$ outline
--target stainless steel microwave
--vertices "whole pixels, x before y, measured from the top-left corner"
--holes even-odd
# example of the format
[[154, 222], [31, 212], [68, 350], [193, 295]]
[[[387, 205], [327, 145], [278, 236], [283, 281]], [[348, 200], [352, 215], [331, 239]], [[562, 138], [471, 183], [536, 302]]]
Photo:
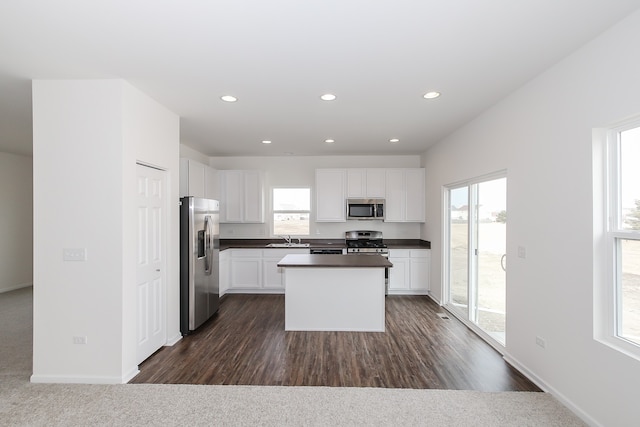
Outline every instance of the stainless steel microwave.
[[368, 220], [384, 220], [384, 209], [385, 199], [347, 199], [347, 219]]

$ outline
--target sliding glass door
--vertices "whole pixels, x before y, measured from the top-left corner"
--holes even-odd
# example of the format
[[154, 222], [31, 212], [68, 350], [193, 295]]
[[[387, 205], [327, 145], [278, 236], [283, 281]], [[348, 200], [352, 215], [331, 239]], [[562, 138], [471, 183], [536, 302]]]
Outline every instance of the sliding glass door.
[[498, 176], [475, 182], [469, 182], [450, 187], [447, 192], [448, 212], [448, 234], [447, 238], [448, 262], [448, 286], [447, 305], [454, 313], [476, 325], [499, 343], [505, 346], [506, 314], [506, 177]]
[[452, 304], [466, 312], [469, 302], [469, 233], [468, 204], [469, 194], [468, 187], [462, 187], [450, 190], [451, 209], [450, 212], [450, 235], [449, 245], [450, 251], [449, 262], [449, 299]]

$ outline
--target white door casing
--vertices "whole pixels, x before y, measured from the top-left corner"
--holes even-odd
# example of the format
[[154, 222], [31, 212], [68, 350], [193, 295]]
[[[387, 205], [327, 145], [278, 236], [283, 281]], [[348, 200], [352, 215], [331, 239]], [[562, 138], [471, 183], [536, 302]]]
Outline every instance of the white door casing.
[[142, 362], [166, 343], [166, 250], [166, 233], [165, 214], [168, 210], [166, 195], [166, 175], [164, 171], [138, 164], [137, 169], [138, 210], [137, 271], [137, 364]]

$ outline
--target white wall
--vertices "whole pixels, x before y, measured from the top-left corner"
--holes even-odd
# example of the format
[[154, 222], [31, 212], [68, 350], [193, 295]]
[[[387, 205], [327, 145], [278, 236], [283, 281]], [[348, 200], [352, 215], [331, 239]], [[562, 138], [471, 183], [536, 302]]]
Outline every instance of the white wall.
[[[315, 204], [315, 169], [322, 168], [369, 168], [420, 167], [420, 156], [299, 156], [267, 157], [212, 157], [209, 162], [210, 166], [218, 170], [233, 169], [256, 169], [265, 171], [265, 212], [271, 212], [271, 192], [274, 187], [289, 186], [308, 187], [312, 188], [312, 211]], [[361, 229], [373, 229], [382, 231], [385, 238], [419, 238], [420, 230], [419, 224], [411, 223], [388, 223], [380, 221], [358, 221], [350, 220], [344, 223], [317, 223], [312, 221], [310, 225], [310, 238], [344, 238], [344, 232], [348, 230]], [[268, 218], [266, 224], [221, 224], [221, 238], [265, 238], [271, 235]]]
[[209, 157], [181, 143], [179, 149], [180, 154], [180, 158], [187, 158], [196, 161], [205, 165], [209, 163]]
[[[170, 196], [177, 199], [178, 161], [178, 118], [121, 80], [52, 81], [37, 80], [33, 82], [34, 152], [34, 345], [32, 382], [91, 382], [114, 383], [125, 382], [135, 374], [136, 322], [135, 294], [136, 276], [136, 161], [141, 160], [168, 170]], [[62, 262], [62, 248], [87, 248], [87, 262]], [[168, 247], [177, 246], [177, 205], [168, 214], [167, 223], [171, 225]], [[73, 336], [87, 336], [87, 345], [73, 345]], [[177, 251], [171, 250], [168, 265], [178, 266]], [[169, 273], [170, 286], [178, 287], [178, 272]]]
[[32, 161], [31, 157], [0, 152], [0, 293], [32, 285], [33, 277], [33, 253], [33, 204], [32, 200], [33, 194]]
[[[167, 196], [176, 203], [171, 203], [166, 219], [167, 233], [167, 309], [166, 313], [168, 345], [170, 345], [181, 339], [179, 324], [180, 307], [179, 302], [179, 168], [180, 137], [179, 117], [129, 84], [124, 83], [124, 120], [125, 174], [123, 192], [127, 200], [124, 211], [127, 215], [124, 232], [124, 261], [129, 271], [127, 283], [127, 294], [123, 300], [124, 304], [135, 313], [135, 308], [131, 305], [135, 299], [133, 294], [135, 278], [138, 221], [137, 213], [137, 192], [131, 183], [136, 181], [136, 162], [166, 171]], [[127, 328], [124, 333], [133, 334], [133, 328]], [[125, 342], [134, 343], [132, 335]]]
[[[422, 160], [427, 176], [427, 199], [441, 202], [427, 204], [427, 222], [422, 228], [422, 237], [432, 242], [431, 290], [435, 298], [443, 297], [438, 285], [442, 280], [442, 187], [450, 183], [504, 169], [508, 174], [507, 291], [507, 339], [506, 358], [523, 369], [594, 425], [636, 425], [639, 416], [637, 398], [640, 381], [640, 362], [616, 352], [593, 339], [593, 264], [603, 260], [593, 259], [592, 150], [592, 129], [640, 113], [640, 57], [636, 54], [640, 40], [640, 12], [637, 12], [546, 72], [466, 126], [427, 151]], [[536, 335], [546, 339], [546, 349], [535, 346]], [[526, 247], [526, 259], [517, 258], [517, 246]]]

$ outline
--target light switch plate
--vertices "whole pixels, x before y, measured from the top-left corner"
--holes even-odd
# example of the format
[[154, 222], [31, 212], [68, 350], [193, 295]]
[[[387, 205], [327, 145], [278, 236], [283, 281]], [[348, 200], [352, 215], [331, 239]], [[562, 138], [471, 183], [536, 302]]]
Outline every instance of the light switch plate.
[[63, 248], [63, 261], [86, 261], [87, 257], [86, 248]]

